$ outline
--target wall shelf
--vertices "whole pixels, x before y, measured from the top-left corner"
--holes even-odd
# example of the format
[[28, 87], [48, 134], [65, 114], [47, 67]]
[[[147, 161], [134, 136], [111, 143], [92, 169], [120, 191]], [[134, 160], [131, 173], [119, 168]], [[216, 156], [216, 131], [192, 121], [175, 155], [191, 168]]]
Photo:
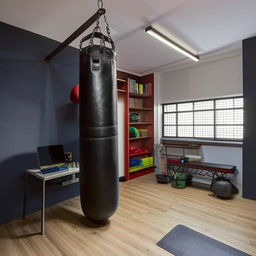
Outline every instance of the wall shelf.
[[126, 83], [127, 81], [127, 80], [119, 78], [117, 78], [118, 83], [119, 82]]
[[127, 91], [123, 89], [118, 89], [117, 91], [122, 93], [126, 93]]
[[130, 142], [132, 140], [140, 140], [152, 138], [151, 136], [143, 136], [143, 137], [129, 138]]
[[130, 153], [130, 157], [139, 156], [152, 154], [152, 151], [141, 151], [143, 152], [134, 153]]
[[138, 107], [132, 107], [128, 108], [131, 110], [144, 111], [152, 111], [153, 109], [154, 108], [150, 108]]
[[141, 166], [137, 167], [129, 168], [129, 172], [130, 174], [138, 171], [144, 170], [150, 168], [152, 168], [154, 166], [152, 165], [148, 166]]
[[133, 93], [129, 93], [130, 98], [131, 97], [138, 98], [152, 98], [152, 95], [145, 94]]
[[154, 168], [156, 167], [152, 166], [150, 167], [145, 167], [144, 169], [134, 172], [130, 173], [129, 175], [129, 179], [132, 179], [137, 178], [144, 175], [154, 172]]
[[131, 122], [128, 124], [133, 125], [151, 125], [154, 123], [152, 122]]

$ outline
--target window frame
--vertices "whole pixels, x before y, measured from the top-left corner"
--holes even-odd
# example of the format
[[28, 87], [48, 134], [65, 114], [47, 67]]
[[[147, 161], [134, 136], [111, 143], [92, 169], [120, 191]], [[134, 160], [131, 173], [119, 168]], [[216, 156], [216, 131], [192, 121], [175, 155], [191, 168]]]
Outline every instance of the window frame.
[[[225, 108], [217, 108], [216, 110], [216, 101], [219, 100], [231, 99], [242, 98], [244, 99], [243, 95], [239, 95], [241, 96], [233, 96], [225, 97], [211, 98], [194, 100], [180, 101], [168, 103], [164, 103], [160, 105], [162, 105], [162, 137], [164, 138], [181, 139], [188, 140], [186, 139], [193, 140], [191, 139], [198, 140], [216, 141], [237, 142], [243, 142], [244, 134], [242, 139], [217, 138], [216, 137], [216, 127], [219, 126], [243, 126], [243, 133], [244, 131], [244, 118], [242, 124], [216, 124], [216, 112], [220, 110], [239, 110], [239, 109], [244, 111], [244, 105], [243, 103], [243, 107], [239, 107]], [[207, 111], [213, 111], [213, 124], [196, 124], [195, 126], [194, 117], [194, 113], [197, 112], [204, 112]], [[197, 126], [213, 126], [213, 138], [211, 137], [195, 137], [194, 134], [194, 127]], [[178, 125], [178, 113], [185, 113], [188, 112], [193, 113], [193, 123], [191, 124], [186, 124]], [[193, 137], [179, 137], [178, 134], [178, 127], [180, 126], [193, 126]], [[199, 102], [203, 102], [205, 101], [213, 101], [213, 107], [212, 109], [194, 110], [194, 103]], [[165, 125], [164, 122], [164, 115], [166, 114], [170, 114], [175, 112], [176, 116], [176, 124], [174, 125]], [[175, 126], [176, 128], [176, 136], [164, 136], [164, 130], [165, 126]], [[178, 104], [182, 104], [184, 103], [193, 103], [193, 110], [178, 111]], [[171, 104], [176, 104], [176, 111], [170, 112], [165, 112], [164, 110], [165, 106], [169, 105], [173, 105]]]

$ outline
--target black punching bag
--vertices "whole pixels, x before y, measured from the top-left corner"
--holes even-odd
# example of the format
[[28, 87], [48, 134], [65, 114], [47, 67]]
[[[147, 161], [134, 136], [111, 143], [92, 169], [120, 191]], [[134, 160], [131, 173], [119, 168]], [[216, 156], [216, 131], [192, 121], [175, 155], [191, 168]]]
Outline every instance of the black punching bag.
[[119, 191], [118, 176], [118, 170], [117, 111], [116, 64], [115, 55], [115, 51], [102, 45], [91, 45], [80, 49], [80, 143], [80, 190], [81, 204], [84, 214], [90, 219], [98, 221], [104, 220], [113, 215], [118, 205], [118, 195]]

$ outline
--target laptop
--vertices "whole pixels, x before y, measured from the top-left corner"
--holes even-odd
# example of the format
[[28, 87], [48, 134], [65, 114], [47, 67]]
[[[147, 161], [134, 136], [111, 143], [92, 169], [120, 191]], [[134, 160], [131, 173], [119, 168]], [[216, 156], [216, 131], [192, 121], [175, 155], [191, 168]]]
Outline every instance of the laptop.
[[47, 173], [65, 170], [69, 167], [65, 165], [65, 161], [64, 150], [63, 145], [51, 145], [49, 146], [42, 146], [37, 148], [37, 152], [39, 161], [40, 169], [42, 173]]

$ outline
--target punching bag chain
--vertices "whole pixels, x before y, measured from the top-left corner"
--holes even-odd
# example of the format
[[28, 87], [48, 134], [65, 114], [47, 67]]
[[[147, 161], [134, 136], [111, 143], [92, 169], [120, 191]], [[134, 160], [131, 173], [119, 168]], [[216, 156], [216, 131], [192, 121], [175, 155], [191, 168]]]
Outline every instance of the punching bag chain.
[[[106, 14], [103, 15], [106, 26], [106, 31], [109, 39], [112, 40], [111, 35], [110, 28], [109, 24], [107, 20]], [[99, 10], [101, 8], [103, 8], [103, 0], [98, 0], [98, 4], [97, 2], [98, 6]]]
[[[100, 23], [99, 24], [99, 19], [97, 19], [96, 24], [96, 25], [93, 30], [92, 35], [90, 39], [89, 45], [93, 46], [91, 45], [93, 45], [93, 41], [95, 33], [96, 32], [100, 32], [101, 34], [101, 29], [99, 25]], [[103, 44], [103, 40], [101, 38], [100, 44], [102, 45]], [[104, 40], [104, 44], [105, 46], [105, 42]]]
[[[111, 33], [110, 28], [105, 12], [104, 12], [103, 16], [105, 21], [107, 37], [103, 33], [101, 33], [100, 22], [99, 17], [96, 21], [96, 25], [93, 30], [89, 38], [89, 45], [92, 46], [94, 45], [94, 41], [93, 43], [95, 37], [100, 39], [100, 46], [106, 46], [105, 43], [105, 41], [109, 42], [111, 45], [113, 50], [115, 50], [115, 46], [113, 41], [111, 37]], [[103, 0], [97, 0], [98, 12], [101, 10], [105, 10], [103, 7]], [[86, 37], [87, 39], [86, 35], [85, 37], [81, 39], [80, 44], [80, 50], [82, 50], [82, 43], [87, 40]]]
[[98, 5], [98, 9], [103, 8], [103, 1], [102, 0], [98, 0], [97, 5]]
[[[106, 14], [103, 15], [106, 27], [106, 29], [107, 35], [110, 41], [112, 41], [111, 35], [110, 28], [109, 24], [107, 20]], [[93, 41], [94, 33], [94, 32], [98, 31], [101, 32], [100, 29], [99, 24], [99, 20], [98, 18], [95, 29], [93, 31], [92, 39]], [[98, 9], [102, 9], [103, 7], [103, 0], [98, 0], [97, 5], [98, 5]], [[103, 36], [101, 40], [101, 45], [104, 44], [105, 46], [105, 41]], [[92, 43], [91, 41], [90, 44]]]

